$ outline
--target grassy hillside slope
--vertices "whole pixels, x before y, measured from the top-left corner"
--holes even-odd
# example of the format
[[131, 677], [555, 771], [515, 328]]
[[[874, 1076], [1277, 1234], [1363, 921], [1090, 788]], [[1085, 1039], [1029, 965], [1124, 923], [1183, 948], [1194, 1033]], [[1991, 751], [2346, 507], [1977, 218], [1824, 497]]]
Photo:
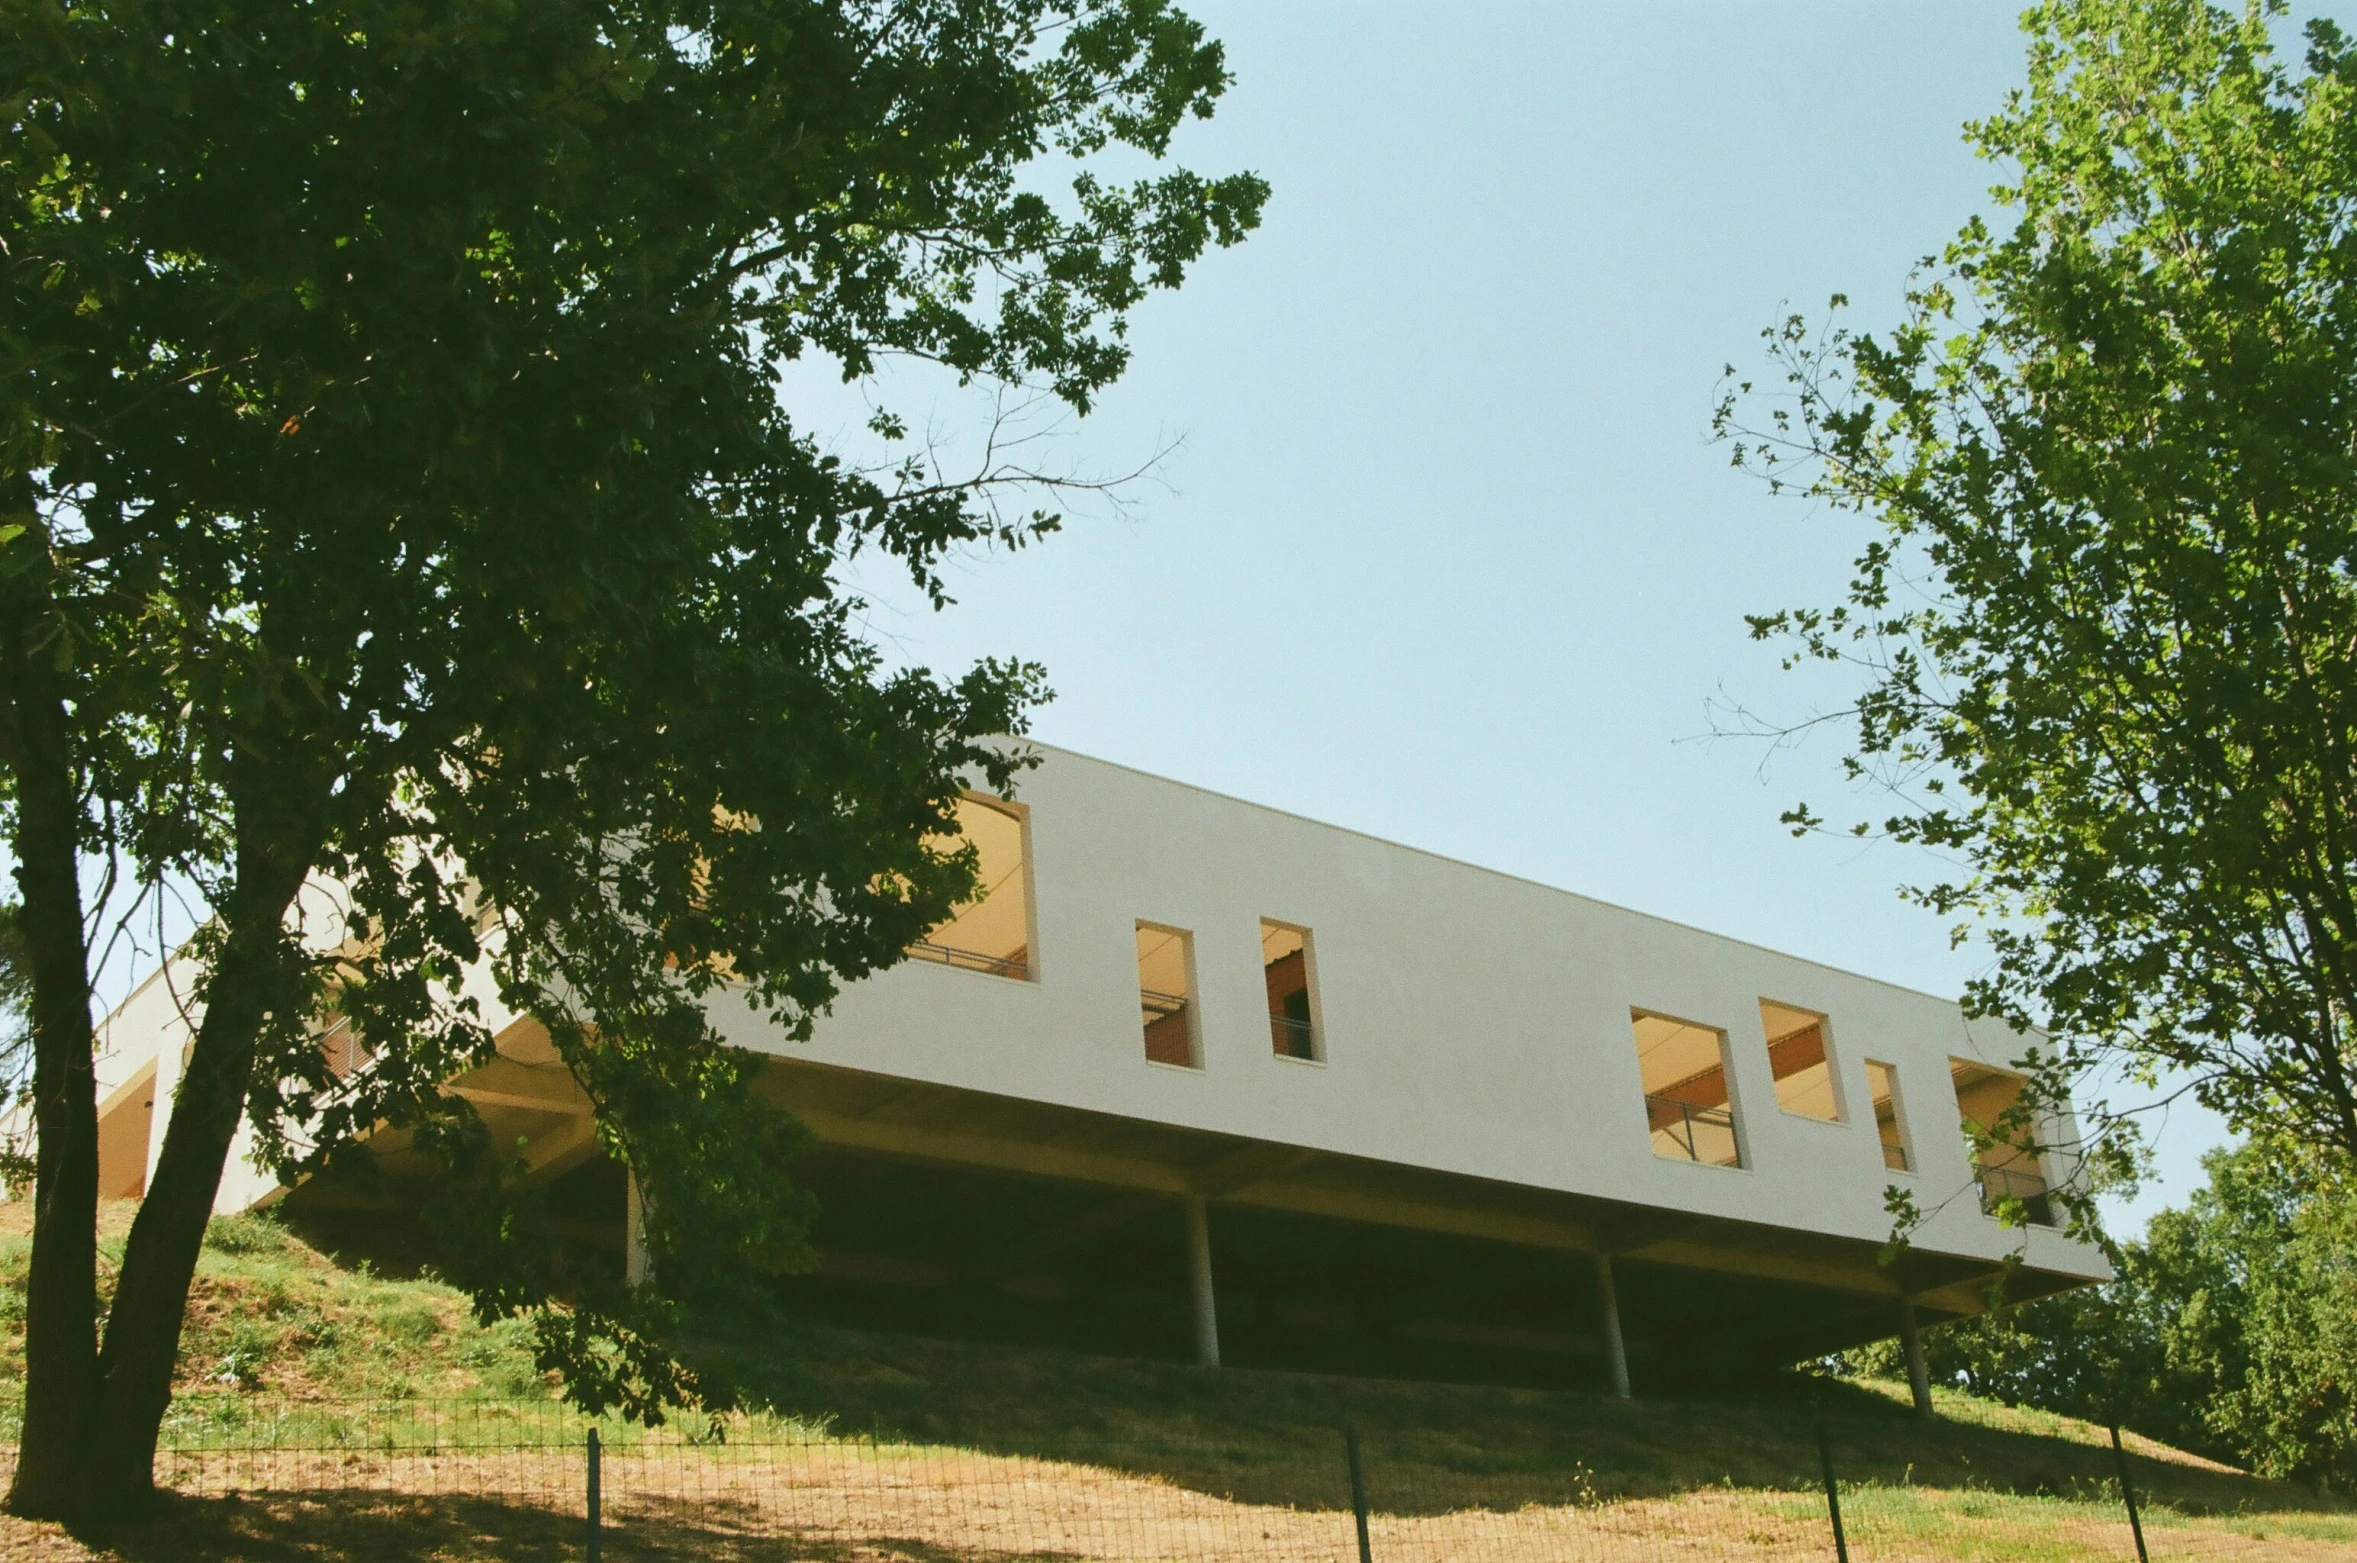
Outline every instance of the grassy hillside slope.
[[[212, 1400], [230, 1392], [275, 1401], [425, 1397], [531, 1397], [547, 1392], [530, 1365], [527, 1331], [514, 1325], [485, 1330], [474, 1323], [461, 1293], [430, 1281], [392, 1280], [339, 1264], [265, 1218], [243, 1216], [217, 1219], [208, 1231], [184, 1329], [176, 1395]], [[24, 1202], [0, 1203], [0, 1406], [21, 1399], [23, 1313], [30, 1256], [30, 1207]], [[111, 1297], [113, 1280], [136, 1205], [110, 1200], [101, 1207], [99, 1264], [102, 1309]]]
[[[739, 1385], [751, 1416], [736, 1423], [735, 1442], [826, 1432], [993, 1457], [1011, 1471], [1074, 1467], [1279, 1513], [1347, 1508], [1342, 1425], [1360, 1430], [1372, 1506], [1404, 1524], [1418, 1516], [1721, 1503], [1746, 1495], [1819, 1524], [1818, 1418], [1827, 1417], [1842, 1482], [2002, 1526], [2068, 1510], [2091, 1523], [2116, 1515], [2113, 1459], [2105, 1433], [2082, 1423], [1944, 1394], [1931, 1426], [1908, 1415], [1902, 1386], [1793, 1380], [1785, 1394], [1739, 1402], [1614, 1401], [1577, 1394], [1194, 1368], [802, 1326], [700, 1343]], [[476, 1326], [458, 1293], [429, 1279], [390, 1279], [340, 1264], [265, 1219], [217, 1221], [201, 1264], [167, 1441], [183, 1448], [311, 1435], [329, 1417], [366, 1428], [385, 1420], [349, 1403], [411, 1397], [456, 1404], [410, 1414], [463, 1444], [464, 1408], [550, 1398], [520, 1328]], [[441, 1498], [353, 1540], [321, 1517], [270, 1527], [268, 1504], [181, 1503], [167, 1531], [74, 1542], [50, 1529], [0, 1521], [0, 1557], [514, 1558], [569, 1555], [570, 1542], [553, 1533], [526, 1545], [482, 1518], [462, 1522]], [[2357, 1539], [2357, 1521], [2331, 1500], [2272, 1484], [2130, 1435], [2136, 1485], [2161, 1507], [2159, 1524], [2190, 1515], [2265, 1515], [2280, 1534]], [[21, 1320], [28, 1244], [24, 1206], [0, 1204], [0, 1407], [21, 1394]], [[691, 1536], [644, 1556], [771, 1556], [710, 1547]], [[131, 1211], [113, 1206], [104, 1221], [104, 1253], [117, 1256]], [[608, 1428], [617, 1457], [628, 1457], [639, 1434]], [[1969, 1555], [2043, 1557], [2024, 1535], [2024, 1550]]]

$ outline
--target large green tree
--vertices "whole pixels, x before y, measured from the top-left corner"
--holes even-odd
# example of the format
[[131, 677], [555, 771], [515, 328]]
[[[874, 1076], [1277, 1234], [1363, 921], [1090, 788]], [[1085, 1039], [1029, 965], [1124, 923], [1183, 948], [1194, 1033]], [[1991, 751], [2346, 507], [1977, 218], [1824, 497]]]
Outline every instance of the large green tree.
[[[798, 1134], [750, 1093], [753, 1060], [720, 1044], [706, 1005], [746, 1001], [798, 1036], [841, 983], [885, 964], [972, 887], [972, 854], [939, 845], [963, 784], [1008, 785], [1035, 669], [989, 662], [951, 680], [883, 667], [841, 582], [850, 554], [881, 550], [937, 595], [945, 551], [1034, 537], [1053, 517], [1004, 514], [987, 489], [912, 461], [876, 477], [812, 445], [777, 397], [780, 366], [813, 352], [860, 376], [888, 354], [1049, 389], [1079, 410], [1123, 368], [1125, 312], [1256, 222], [1265, 186], [1153, 165], [1228, 83], [1220, 48], [1162, 0], [545, 0], [0, 0], [0, 805], [16, 858], [35, 1056], [36, 1196], [23, 1445], [8, 1503], [26, 1515], [106, 1512], [145, 1494], [200, 1237], [241, 1117], [288, 1177], [346, 1162], [363, 1134], [399, 1127], [439, 1156], [457, 1275], [487, 1313], [530, 1311], [579, 1400], [649, 1413], [697, 1388], [660, 1345], [670, 1305], [725, 1298], [798, 1253], [800, 1210], [777, 1168]], [[95, 1112], [84, 884], [98, 864], [200, 901], [194, 1043], [100, 1339], [94, 1293]], [[507, 1157], [441, 1083], [491, 1045], [464, 976], [486, 965], [506, 1004], [540, 1016], [596, 1108], [600, 1137], [648, 1191], [657, 1294], [570, 1262], [513, 1196]], [[316, 1032], [330, 1010], [351, 1017], [374, 1057], [351, 1081], [331, 1077]]]
[[[2241, 1127], [2286, 1135], [2345, 1160], [2357, 1151], [2357, 48], [2330, 22], [2311, 23], [2303, 65], [2274, 52], [2272, 3], [2231, 14], [2187, 0], [2070, 0], [2029, 11], [2028, 83], [1967, 136], [2007, 176], [1992, 205], [1916, 275], [1901, 325], [1880, 335], [1791, 321], [1768, 334], [1780, 384], [1736, 387], [1719, 414], [1737, 461], [1875, 525], [1841, 603], [1755, 618], [1756, 634], [1857, 674], [1850, 769], [1904, 800], [1879, 827], [1962, 868], [1912, 894], [1985, 934], [1995, 960], [1966, 996], [1979, 1009], [2052, 1030], [2034, 1097], [1994, 1134], [2024, 1139], [2077, 1078], [2108, 1069], [2190, 1090]], [[2099, 1100], [2086, 1099], [2099, 1166], [2124, 1164], [2130, 1147]]]
[[[1988, 1398], [2129, 1425], [2164, 1441], [2275, 1476], [2347, 1490], [2357, 1486], [2357, 1213], [2346, 1172], [2312, 1146], [2265, 1137], [2207, 1157], [2208, 1183], [2183, 1207], [2156, 1214], [2143, 1238], [2119, 1246], [2115, 1282], [1988, 1314], [1929, 1334], [1924, 1345], [1932, 1378]], [[1887, 1378], [1905, 1371], [1895, 1342], [1851, 1353], [1845, 1366]]]

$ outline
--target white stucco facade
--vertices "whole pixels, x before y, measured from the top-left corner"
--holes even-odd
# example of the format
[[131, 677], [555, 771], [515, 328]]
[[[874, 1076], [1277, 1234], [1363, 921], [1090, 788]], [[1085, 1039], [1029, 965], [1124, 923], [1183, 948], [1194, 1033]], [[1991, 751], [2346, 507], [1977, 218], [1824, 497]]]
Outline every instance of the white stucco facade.
[[[848, 990], [810, 1044], [792, 1045], [738, 1006], [719, 1012], [732, 1041], [825, 1064], [1476, 1178], [1873, 1242], [1890, 1237], [1885, 1188], [1910, 1188], [1929, 1218], [1914, 1240], [1925, 1248], [2098, 1278], [2109, 1274], [2099, 1252], [2048, 1228], [2007, 1228], [1981, 1212], [1951, 1077], [1952, 1058], [2006, 1067], [2034, 1043], [2006, 1026], [1965, 1019], [1957, 1003], [1076, 754], [1046, 749], [1017, 791], [1028, 815], [1035, 937], [1028, 980], [912, 961]], [[1653, 1155], [1631, 1031], [1631, 1010], [1662, 1012], [1725, 1032], [1745, 1166], [1731, 1169]], [[1149, 1064], [1140, 1052], [1133, 928], [1140, 920], [1192, 932], [1203, 1067]], [[1761, 1027], [1761, 998], [1823, 1013], [1845, 1121], [1827, 1122], [1780, 1111]], [[1257, 939], [1263, 917], [1311, 930], [1322, 1062], [1302, 1062], [1272, 1053]], [[1867, 1103], [1866, 1059], [1895, 1067], [1914, 1170], [1886, 1168]], [[2045, 1140], [2069, 1144], [2068, 1126], [2053, 1125]]]
[[[1018, 914], [999, 903], [994, 937], [1019, 953], [991, 967], [917, 958], [847, 989], [805, 1044], [725, 995], [713, 1015], [731, 1041], [776, 1058], [775, 1089], [832, 1151], [926, 1168], [1095, 1189], [1115, 1201], [1072, 1231], [1097, 1232], [1156, 1200], [1183, 1206], [1193, 1243], [1221, 1207], [1432, 1233], [1775, 1288], [1790, 1312], [1818, 1294], [1850, 1312], [1816, 1338], [1782, 1325], [1772, 1347], [1795, 1354], [1898, 1329], [1896, 1320], [1975, 1313], [1997, 1273], [2027, 1296], [2107, 1276], [2100, 1252], [2051, 1227], [2005, 1226], [1983, 1211], [1954, 1082], [1959, 1065], [2012, 1066], [2036, 1041], [1925, 994], [1068, 752], [1044, 748], [1017, 788], [1022, 863]], [[167, 1104], [187, 1031], [187, 973], [157, 974], [107, 1020], [100, 1041], [109, 1195], [136, 1192], [162, 1135], [140, 1104]], [[505, 1058], [455, 1085], [551, 1179], [599, 1155], [583, 1103], [530, 1019], [508, 1015], [477, 985]], [[1732, 1117], [1739, 1167], [1663, 1154], [1632, 1030], [1640, 1014], [1724, 1034], [1717, 1111]], [[1156, 1062], [1141, 1027], [1142, 934], [1183, 933], [1192, 1065]], [[1314, 1059], [1273, 1046], [1269, 924], [1304, 935]], [[1834, 1120], [1784, 1109], [1765, 1013], [1817, 1015], [1814, 1096]], [[1907, 1189], [1925, 1216], [1902, 1263], [1886, 1263], [1890, 1188]], [[275, 1198], [276, 1184], [239, 1158], [223, 1184], [223, 1209]], [[1893, 1168], [1872, 1104], [1894, 1078], [1906, 1168]], [[910, 1275], [925, 1267], [848, 1252], [829, 1256], [835, 1274]], [[2045, 1179], [2069, 1177], [2070, 1124], [2040, 1132]]]

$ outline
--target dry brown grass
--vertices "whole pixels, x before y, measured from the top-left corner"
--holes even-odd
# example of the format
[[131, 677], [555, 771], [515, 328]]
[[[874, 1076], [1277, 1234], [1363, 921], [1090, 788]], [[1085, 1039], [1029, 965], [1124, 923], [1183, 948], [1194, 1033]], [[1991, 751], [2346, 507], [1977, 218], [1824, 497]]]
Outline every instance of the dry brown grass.
[[[836, 1445], [796, 1451], [744, 1451], [618, 1459], [607, 1462], [605, 1556], [620, 1563], [659, 1559], [806, 1560], [810, 1563], [1066, 1563], [1097, 1559], [1150, 1563], [1353, 1563], [1356, 1543], [1348, 1510], [1257, 1504], [1098, 1467], [910, 1449]], [[54, 1563], [228, 1563], [533, 1562], [579, 1557], [584, 1538], [578, 1453], [354, 1460], [335, 1491], [180, 1492], [149, 1523], [77, 1538], [53, 1528], [0, 1521], [0, 1560]], [[1374, 1517], [1370, 1540], [1382, 1563], [1452, 1563], [1489, 1559], [1576, 1563], [1701, 1557], [1764, 1563], [1823, 1559], [1831, 1547], [1821, 1495], [1718, 1489], [1669, 1498]], [[2125, 1519], [2114, 1506], [1924, 1489], [1854, 1489], [1846, 1494], [1853, 1555], [1873, 1563], [2066, 1563], [2133, 1556]], [[2357, 1556], [2357, 1526], [2311, 1517], [2192, 1521], [2155, 1516], [2155, 1557], [2314, 1563]], [[225, 1484], [236, 1473], [222, 1466], [192, 1474], [198, 1486]]]

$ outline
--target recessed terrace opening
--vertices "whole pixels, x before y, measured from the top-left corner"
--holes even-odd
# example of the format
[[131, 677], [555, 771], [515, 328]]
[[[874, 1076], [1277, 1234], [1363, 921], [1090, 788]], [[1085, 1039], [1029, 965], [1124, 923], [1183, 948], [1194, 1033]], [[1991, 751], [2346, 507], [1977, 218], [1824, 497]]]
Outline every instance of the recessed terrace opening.
[[155, 1097], [156, 1066], [149, 1064], [102, 1101], [97, 1120], [97, 1172], [99, 1193], [102, 1198], [136, 1198], [145, 1192]]
[[1264, 919], [1259, 922], [1273, 1051], [1276, 1056], [1308, 1061], [1323, 1058], [1322, 1044], [1313, 1017], [1308, 931]]
[[1779, 1106], [1787, 1113], [1834, 1122], [1843, 1120], [1838, 1088], [1831, 1062], [1825, 1016], [1762, 998], [1759, 1004]]
[[2035, 1225], [2054, 1225], [2049, 1189], [2036, 1149], [2033, 1125], [2013, 1121], [2007, 1115], [2020, 1105], [2028, 1083], [2022, 1075], [1951, 1057], [1951, 1069], [1961, 1115], [1977, 1139], [1983, 1135], [1996, 1136], [1995, 1143], [1974, 1149], [1974, 1173], [1985, 1212], [1995, 1215], [2009, 1199], [2020, 1202], [2026, 1220]]
[[[960, 838], [974, 847], [979, 855], [978, 895], [908, 949], [909, 955], [964, 969], [1027, 980], [1033, 975], [1026, 811], [1000, 799], [968, 795], [956, 806]], [[943, 848], [959, 844], [952, 840], [932, 843]]]
[[1200, 1069], [1201, 1051], [1194, 995], [1192, 939], [1188, 932], [1140, 922], [1136, 927], [1141, 1019], [1145, 1056], [1151, 1062]]
[[1631, 1013], [1652, 1148], [1658, 1157], [1729, 1167], [1742, 1166], [1740, 1141], [1730, 1089], [1724, 1033], [1716, 1029], [1641, 1011]]
[[1912, 1157], [1904, 1126], [1895, 1067], [1887, 1063], [1869, 1059], [1865, 1065], [1877, 1131], [1886, 1168], [1893, 1170], [1912, 1170]]

